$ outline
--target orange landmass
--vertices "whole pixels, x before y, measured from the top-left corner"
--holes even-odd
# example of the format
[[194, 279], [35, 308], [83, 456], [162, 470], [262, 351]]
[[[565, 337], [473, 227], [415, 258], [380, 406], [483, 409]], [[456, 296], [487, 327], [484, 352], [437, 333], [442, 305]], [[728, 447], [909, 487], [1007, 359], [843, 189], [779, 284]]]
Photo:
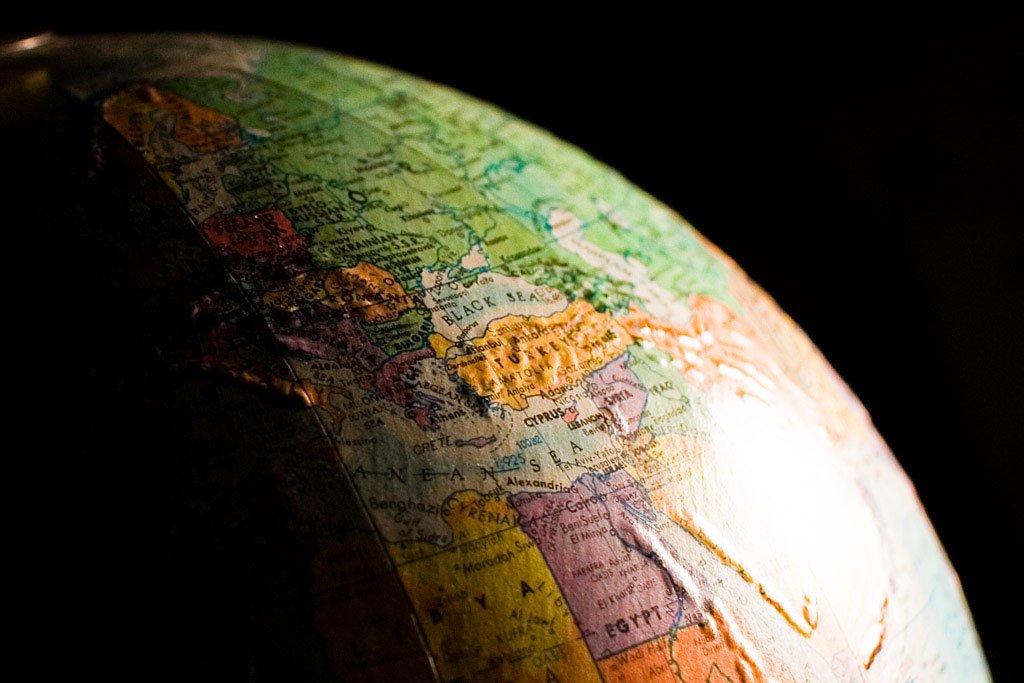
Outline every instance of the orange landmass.
[[549, 317], [509, 317], [492, 324], [485, 336], [469, 343], [469, 353], [450, 360], [448, 365], [480, 394], [492, 401], [519, 409], [524, 408], [528, 397], [556, 391], [578, 380], [622, 353], [628, 345], [637, 341], [652, 345], [672, 357], [688, 381], [708, 392], [727, 391], [742, 396], [753, 396], [767, 402], [779, 399], [779, 389], [789, 390], [790, 384], [759, 338], [757, 330], [723, 303], [708, 296], [692, 295], [689, 301], [692, 314], [687, 324], [682, 326], [666, 322], [633, 305], [625, 315], [615, 318], [597, 312], [589, 303], [577, 301], [564, 311]]
[[150, 145], [151, 136], [156, 125], [150, 115], [153, 109], [145, 103], [144, 93], [130, 90], [119, 92], [104, 100], [102, 108], [105, 121], [118, 131], [131, 145], [141, 153], [149, 164], [155, 165], [157, 160], [155, 153]]
[[491, 401], [517, 409], [526, 408], [528, 397], [553, 393], [573, 384], [621, 354], [633, 340], [629, 333], [612, 317], [598, 312], [588, 302], [576, 301], [563, 311], [547, 317], [510, 316], [492, 323], [484, 336], [463, 345], [464, 353], [449, 360], [447, 366], [465, 381], [480, 395]]
[[161, 90], [151, 85], [140, 84], [118, 92], [106, 99], [103, 104], [104, 119], [116, 129], [152, 163], [156, 162], [156, 156], [150, 145], [150, 136], [156, 125], [153, 113], [164, 110], [173, 116], [173, 138], [197, 153], [211, 153], [236, 147], [242, 144], [238, 126], [232, 117], [165, 90]]
[[[832, 458], [831, 445], [864, 433], [866, 424], [825, 361], [792, 321], [747, 280], [732, 283], [748, 315], [741, 317], [720, 302], [705, 296], [690, 296], [691, 319], [684, 325], [672, 325], [635, 308], [618, 320], [631, 335], [667, 353], [688, 381], [704, 390], [716, 405], [713, 410], [719, 429], [731, 437], [704, 444], [672, 436], [657, 439], [638, 458], [637, 464], [656, 506], [715, 552], [721, 560], [757, 587], [762, 598], [775, 609], [801, 634], [808, 637], [819, 627], [819, 595], [842, 595], [840, 587], [856, 579], [863, 587], [857, 598], [831, 598], [831, 611], [854, 645], [867, 666], [884, 635], [886, 613], [873, 605], [885, 605], [887, 580], [877, 527], [869, 507]], [[789, 561], [807, 551], [803, 544], [813, 544], [817, 553], [811, 568]], [[771, 508], [777, 517], [769, 525], [754, 511]], [[845, 552], [860, 559], [858, 565], [847, 565], [839, 560]], [[715, 401], [715, 397], [751, 398], [755, 401]], [[732, 496], [722, 499], [715, 492], [728, 490]], [[845, 530], [841, 542], [836, 534], [837, 527]]]
[[691, 318], [685, 326], [674, 325], [659, 319], [634, 306], [618, 320], [625, 329], [638, 340], [652, 344], [660, 350], [672, 357], [688, 381], [708, 392], [725, 389], [741, 396], [750, 395], [768, 401], [778, 386], [781, 373], [776, 363], [759, 343], [754, 328], [722, 302], [704, 295], [690, 295]]
[[761, 344], [772, 356], [788, 377], [808, 398], [815, 407], [816, 416], [836, 442], [867, 435], [870, 420], [864, 407], [803, 331], [777, 304], [774, 300], [732, 263], [729, 279], [729, 289], [746, 312], [746, 318]]
[[721, 683], [728, 681], [746, 681], [752, 683], [763, 679], [761, 672], [751, 664], [744, 652], [733, 640], [730, 633], [717, 633], [714, 627], [695, 625], [644, 643], [601, 661], [599, 665], [604, 679], [608, 683], [632, 683], [637, 681], [675, 683], [682, 681]]
[[264, 296], [264, 302], [270, 307], [291, 312], [298, 310], [302, 305], [317, 302], [335, 310], [350, 310], [363, 322], [372, 324], [394, 320], [403, 312], [415, 306], [412, 299], [390, 273], [372, 264], [362, 262], [351, 268], [304, 272], [294, 277], [284, 288], [267, 292]]

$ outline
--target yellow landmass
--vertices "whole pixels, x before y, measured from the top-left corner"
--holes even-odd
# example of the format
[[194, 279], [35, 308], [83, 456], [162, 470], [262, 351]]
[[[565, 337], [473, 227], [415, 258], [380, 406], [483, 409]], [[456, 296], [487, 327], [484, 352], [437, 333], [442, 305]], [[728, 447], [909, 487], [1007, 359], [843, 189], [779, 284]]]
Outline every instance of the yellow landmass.
[[413, 307], [412, 299], [390, 273], [372, 264], [362, 262], [351, 268], [305, 272], [295, 276], [283, 289], [268, 291], [264, 296], [264, 302], [270, 307], [288, 311], [296, 311], [305, 303], [317, 302], [336, 310], [351, 310], [363, 323], [374, 324], [397, 319], [401, 313]]
[[103, 101], [103, 114], [105, 121], [118, 131], [131, 145], [141, 153], [149, 164], [155, 165], [157, 160], [156, 155], [150, 144], [151, 137], [155, 124], [150, 115], [153, 109], [148, 103], [145, 93], [156, 88], [150, 88], [143, 90], [131, 90], [118, 92]]
[[103, 102], [103, 118], [124, 136], [151, 164], [157, 161], [156, 155], [150, 145], [151, 135], [157, 124], [153, 116], [154, 112], [165, 111], [173, 116], [173, 138], [198, 153], [211, 153], [240, 146], [242, 142], [237, 124], [231, 117], [170, 92], [148, 85], [139, 85], [116, 93]]
[[[515, 513], [502, 498], [486, 497], [472, 491], [462, 491], [451, 495], [442, 506], [442, 513], [446, 521], [453, 530], [453, 542], [457, 544], [515, 527], [516, 523]], [[411, 541], [389, 544], [388, 550], [396, 565], [402, 565], [438, 553], [438, 546], [433, 543]]]
[[466, 344], [466, 353], [449, 360], [448, 367], [455, 372], [480, 395], [493, 402], [519, 409], [526, 408], [528, 397], [553, 393], [575, 383], [621, 354], [632, 341], [630, 334], [613, 318], [597, 311], [586, 301], [576, 301], [563, 311], [547, 317], [508, 316], [491, 324], [485, 335]]
[[503, 498], [499, 498], [483, 496], [474, 491], [464, 491], [451, 495], [444, 507], [447, 521], [453, 530], [455, 543], [460, 543], [480, 538], [499, 531], [516, 527], [516, 513]]
[[448, 350], [453, 344], [452, 342], [442, 335], [436, 333], [429, 336], [429, 343], [435, 354], [439, 358], [444, 358]]
[[389, 554], [392, 558], [397, 566], [415, 561], [438, 553], [438, 546], [432, 543], [423, 541], [404, 541], [402, 542], [389, 544], [387, 548]]
[[555, 581], [535, 544], [514, 524], [515, 512], [505, 501], [465, 491], [451, 498], [445, 508], [456, 539], [450, 548], [398, 567], [443, 680], [598, 681], [600, 677]]

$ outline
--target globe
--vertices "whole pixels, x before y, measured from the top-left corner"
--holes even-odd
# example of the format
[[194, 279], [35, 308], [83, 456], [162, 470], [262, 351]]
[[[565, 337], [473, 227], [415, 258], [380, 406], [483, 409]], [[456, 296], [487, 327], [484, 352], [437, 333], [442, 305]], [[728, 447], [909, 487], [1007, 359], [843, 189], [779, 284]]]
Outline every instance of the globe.
[[124, 428], [143, 436], [129, 459], [144, 461], [167, 583], [146, 590], [168, 613], [189, 612], [189, 634], [218, 647], [187, 649], [160, 664], [190, 675], [245, 673], [246, 680], [733, 681], [985, 681], [988, 672], [959, 584], [911, 485], [859, 403], [805, 335], [741, 269], [670, 209], [582, 151], [484, 102], [385, 67], [313, 49], [249, 39], [167, 34], [32, 39], [3, 56], [5, 118], [18, 124], [43, 165], [56, 158], [62, 196], [43, 210], [46, 233], [76, 246], [81, 272], [63, 291], [119, 329], [118, 339], [139, 353], [113, 356], [100, 371], [116, 374], [133, 397]]

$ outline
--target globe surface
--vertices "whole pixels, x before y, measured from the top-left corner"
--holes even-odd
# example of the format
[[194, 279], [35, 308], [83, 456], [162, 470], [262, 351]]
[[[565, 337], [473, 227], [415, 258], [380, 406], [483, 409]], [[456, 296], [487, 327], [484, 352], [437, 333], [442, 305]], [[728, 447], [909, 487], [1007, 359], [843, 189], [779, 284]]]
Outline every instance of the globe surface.
[[156, 371], [137, 379], [142, 410], [163, 429], [170, 467], [162, 498], [178, 526], [206, 538], [210, 565], [230, 567], [231, 624], [245, 624], [234, 645], [251, 671], [305, 679], [615, 681], [985, 681], [989, 676], [959, 585], [911, 486], [860, 405], [802, 332], [739, 268], [672, 211], [584, 153], [483, 102], [387, 68], [320, 51], [256, 40], [164, 35], [59, 39], [22, 57], [12, 86], [65, 112], [40, 123], [66, 131], [52, 140], [88, 140], [68, 174], [82, 181], [89, 206], [66, 221], [103, 278], [111, 278]]

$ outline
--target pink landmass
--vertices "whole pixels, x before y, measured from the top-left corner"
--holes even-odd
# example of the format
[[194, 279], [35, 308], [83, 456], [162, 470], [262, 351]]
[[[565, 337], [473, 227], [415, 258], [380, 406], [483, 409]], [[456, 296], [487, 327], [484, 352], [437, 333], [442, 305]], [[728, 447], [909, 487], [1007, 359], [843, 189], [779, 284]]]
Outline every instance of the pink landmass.
[[635, 374], [627, 365], [628, 354], [623, 354], [590, 375], [585, 380], [587, 391], [598, 407], [610, 422], [616, 434], [622, 437], [629, 438], [633, 436], [639, 427], [647, 399], [647, 391]]
[[434, 426], [431, 419], [429, 408], [417, 402], [414, 389], [415, 364], [434, 355], [433, 349], [427, 348], [402, 353], [390, 359], [376, 371], [376, 386], [386, 398], [397, 405], [406, 407], [408, 416], [414, 419], [420, 427], [426, 428]]
[[618, 471], [608, 475], [590, 473], [582, 476], [567, 490], [553, 493], [524, 493], [513, 496], [512, 501], [520, 516], [520, 525], [538, 546], [559, 583], [593, 656], [600, 659], [666, 633], [673, 627], [697, 623], [701, 616], [694, 602], [662, 567], [657, 548], [651, 546], [650, 538], [657, 538], [658, 533], [653, 523], [656, 514], [646, 493], [641, 486], [624, 472]]
[[288, 348], [322, 358], [335, 360], [343, 356], [370, 371], [377, 370], [386, 360], [386, 354], [371, 342], [359, 324], [350, 318], [340, 317], [334, 312], [322, 307], [320, 311], [301, 310], [295, 314], [268, 316], [268, 322], [277, 340]]

